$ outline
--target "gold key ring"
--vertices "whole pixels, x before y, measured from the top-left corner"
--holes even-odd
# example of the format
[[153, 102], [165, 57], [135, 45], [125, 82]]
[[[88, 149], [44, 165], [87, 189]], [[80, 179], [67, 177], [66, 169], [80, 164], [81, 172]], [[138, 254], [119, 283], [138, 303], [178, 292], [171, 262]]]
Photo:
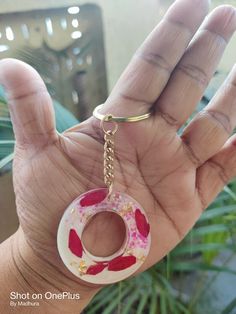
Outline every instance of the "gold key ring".
[[93, 112], [93, 116], [98, 119], [102, 121], [109, 122], [109, 121], [118, 122], [136, 122], [144, 120], [148, 118], [152, 115], [152, 112], [150, 110], [148, 113], [141, 115], [126, 117], [117, 117], [110, 114], [102, 114], [98, 111], [102, 108], [103, 104], [101, 104], [96, 107]]

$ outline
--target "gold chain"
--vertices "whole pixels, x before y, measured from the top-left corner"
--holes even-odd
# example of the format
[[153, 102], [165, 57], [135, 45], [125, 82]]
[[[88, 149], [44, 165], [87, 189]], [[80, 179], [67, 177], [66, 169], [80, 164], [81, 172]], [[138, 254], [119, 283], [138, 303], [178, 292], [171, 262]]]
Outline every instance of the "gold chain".
[[111, 194], [113, 186], [114, 180], [114, 163], [115, 151], [114, 136], [118, 128], [118, 125], [114, 122], [113, 121], [114, 127], [112, 131], [111, 129], [107, 130], [104, 127], [105, 118], [106, 120], [108, 116], [104, 116], [106, 117], [101, 121], [101, 126], [103, 130], [104, 134], [104, 142], [105, 140], [104, 147], [104, 181], [109, 190], [109, 195]]
[[111, 191], [114, 179], [114, 135], [111, 133], [113, 132], [108, 131], [108, 132], [104, 134], [104, 138], [105, 142], [104, 147], [104, 181], [107, 186], [109, 189], [109, 191]]

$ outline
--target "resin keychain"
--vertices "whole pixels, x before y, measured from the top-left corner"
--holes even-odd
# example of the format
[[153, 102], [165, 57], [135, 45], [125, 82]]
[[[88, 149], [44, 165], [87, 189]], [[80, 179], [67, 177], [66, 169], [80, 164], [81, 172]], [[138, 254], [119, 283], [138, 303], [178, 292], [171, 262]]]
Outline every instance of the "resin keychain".
[[[58, 230], [57, 241], [58, 250], [61, 258], [65, 265], [74, 275], [87, 282], [97, 284], [111, 284], [122, 280], [130, 276], [138, 270], [144, 262], [149, 252], [151, 243], [150, 226], [145, 212], [139, 203], [127, 194], [113, 189], [114, 177], [114, 138], [118, 128], [117, 122], [135, 122], [145, 119], [150, 116], [150, 113], [140, 116], [126, 118], [109, 115], [103, 115], [99, 113], [100, 105], [94, 110], [94, 116], [101, 120], [101, 127], [104, 133], [104, 181], [107, 187], [91, 190], [81, 195], [70, 204], [64, 213], [61, 219]], [[83, 231], [90, 220], [96, 214], [109, 211], [120, 216], [124, 222], [126, 231], [125, 239], [120, 249], [112, 255], [105, 257], [100, 257], [92, 255], [85, 247], [82, 242], [82, 235]], [[112, 122], [113, 129], [105, 129], [105, 122]]]

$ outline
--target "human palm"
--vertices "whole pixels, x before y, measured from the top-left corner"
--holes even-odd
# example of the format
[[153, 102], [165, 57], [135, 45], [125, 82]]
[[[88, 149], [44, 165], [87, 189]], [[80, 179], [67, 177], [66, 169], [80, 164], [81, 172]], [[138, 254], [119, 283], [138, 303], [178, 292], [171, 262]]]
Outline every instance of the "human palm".
[[[236, 75], [234, 70], [209, 105], [188, 124], [181, 136], [176, 133], [186, 121], [204, 92], [206, 86], [213, 74], [225, 47], [236, 26], [236, 11], [230, 7], [223, 7], [214, 11], [198, 32], [193, 41], [189, 44], [207, 12], [207, 1], [189, 1], [181, 0], [175, 3], [159, 26], [154, 30], [134, 56], [130, 64], [123, 74], [103, 107], [103, 112], [121, 116], [137, 115], [152, 110], [153, 114], [150, 118], [141, 122], [129, 123], [120, 123], [115, 138], [115, 190], [126, 192], [140, 203], [147, 213], [151, 228], [152, 243], [150, 253], [142, 269], [146, 269], [158, 261], [178, 243], [192, 227], [202, 212], [227, 182], [236, 174], [235, 137], [228, 138], [233, 129], [236, 119], [235, 101], [236, 91], [235, 87]], [[92, 117], [60, 135], [55, 130], [51, 100], [39, 75], [29, 66], [19, 61], [8, 59], [1, 62], [0, 69], [0, 80], [6, 86], [16, 140], [14, 167], [14, 184], [18, 214], [25, 239], [38, 256], [48, 263], [52, 264], [67, 276], [67, 271], [60, 260], [56, 249], [56, 234], [59, 221], [66, 207], [79, 195], [91, 189], [104, 186], [103, 177], [103, 136], [98, 119]], [[114, 216], [107, 214], [92, 221], [89, 232], [85, 238], [88, 245], [96, 254], [105, 256], [117, 249], [123, 236], [123, 228]], [[189, 19], [188, 13], [193, 10], [194, 2], [197, 2], [199, 7]], [[111, 233], [117, 234], [111, 240]]]

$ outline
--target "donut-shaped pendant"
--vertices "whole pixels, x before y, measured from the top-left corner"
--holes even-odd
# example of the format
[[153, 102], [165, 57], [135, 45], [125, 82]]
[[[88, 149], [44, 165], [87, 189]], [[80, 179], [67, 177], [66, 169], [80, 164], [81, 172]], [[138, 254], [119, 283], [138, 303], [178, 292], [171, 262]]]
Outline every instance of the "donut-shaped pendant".
[[[138, 270], [144, 262], [149, 252], [151, 243], [150, 228], [146, 215], [139, 203], [125, 193], [113, 191], [108, 197], [108, 188], [100, 188], [84, 193], [73, 201], [68, 207], [63, 215], [58, 228], [57, 241], [58, 250], [61, 258], [65, 265], [74, 275], [87, 282], [97, 284], [111, 284], [122, 280], [130, 276]], [[94, 256], [86, 250], [82, 242], [82, 234], [85, 227], [93, 216], [103, 211], [109, 211], [118, 215], [123, 219], [126, 229], [126, 235], [125, 240], [121, 248], [115, 253], [107, 257], [100, 257]]]

